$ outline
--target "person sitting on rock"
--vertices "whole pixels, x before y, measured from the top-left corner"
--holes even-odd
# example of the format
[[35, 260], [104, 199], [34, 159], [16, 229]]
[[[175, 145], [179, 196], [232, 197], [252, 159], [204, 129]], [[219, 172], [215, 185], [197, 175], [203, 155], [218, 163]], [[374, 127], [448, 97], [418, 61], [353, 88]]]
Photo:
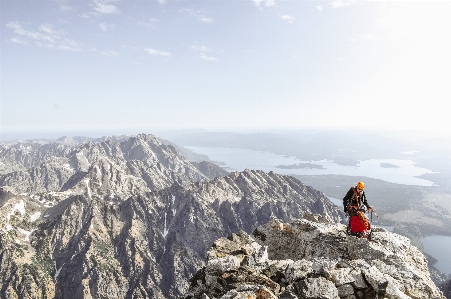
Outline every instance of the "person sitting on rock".
[[369, 210], [373, 210], [373, 208], [368, 204], [364, 190], [364, 183], [359, 181], [355, 187], [351, 187], [343, 199], [344, 212], [349, 214], [351, 216], [355, 215], [355, 212], [359, 210], [364, 206]]
[[[349, 217], [348, 231], [352, 234], [356, 234], [361, 237], [366, 235], [364, 233], [370, 230], [370, 225], [364, 213], [365, 208], [371, 211], [374, 211], [373, 207], [369, 206], [364, 191], [364, 183], [359, 181], [355, 187], [351, 187], [344, 198], [343, 197], [344, 212], [348, 214], [350, 218]], [[354, 220], [358, 218], [360, 220]]]

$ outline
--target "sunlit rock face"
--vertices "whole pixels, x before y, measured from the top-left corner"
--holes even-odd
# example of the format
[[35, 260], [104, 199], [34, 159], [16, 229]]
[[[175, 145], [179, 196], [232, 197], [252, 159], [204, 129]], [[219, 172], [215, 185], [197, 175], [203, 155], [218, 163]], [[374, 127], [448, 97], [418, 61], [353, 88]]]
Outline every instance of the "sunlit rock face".
[[325, 298], [337, 299], [342, 298], [445, 298], [431, 280], [425, 257], [405, 237], [379, 229], [372, 234], [372, 241], [347, 235], [344, 225], [331, 222], [328, 217], [306, 214], [303, 219], [285, 223], [275, 219], [264, 225], [259, 227], [250, 236], [242, 230], [232, 234], [227, 238], [219, 238], [207, 252], [207, 263], [192, 277], [189, 291], [185, 295], [185, 299], [206, 298]]
[[[23, 152], [15, 163], [11, 154], [0, 158], [17, 164], [21, 168], [0, 176], [0, 248], [0, 270], [1, 298], [177, 298], [188, 290], [189, 280], [205, 262], [205, 253], [217, 239], [240, 229], [249, 234], [257, 227], [275, 218], [288, 222], [301, 218], [306, 213], [319, 213], [336, 222], [343, 221], [343, 215], [324, 195], [290, 176], [248, 170], [229, 174], [209, 163], [191, 163], [171, 146], [163, 144], [152, 136], [143, 134], [118, 140], [113, 138], [96, 142], [64, 144], [62, 152], [57, 150], [62, 145], [55, 145], [52, 151], [45, 147], [50, 157], [35, 160], [25, 169], [23, 156], [45, 157], [36, 152], [39, 147], [17, 147]], [[5, 148], [4, 153], [12, 153]]]

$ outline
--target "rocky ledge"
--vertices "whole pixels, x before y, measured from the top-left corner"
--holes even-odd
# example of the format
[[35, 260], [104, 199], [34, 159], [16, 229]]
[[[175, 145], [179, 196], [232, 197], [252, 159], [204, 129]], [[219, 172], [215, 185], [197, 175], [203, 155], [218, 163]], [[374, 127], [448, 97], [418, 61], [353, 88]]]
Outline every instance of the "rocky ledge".
[[207, 253], [207, 263], [191, 280], [191, 285], [185, 299], [203, 298], [242, 299], [281, 298], [285, 299], [308, 298], [322, 299], [357, 298], [445, 298], [431, 280], [425, 257], [417, 248], [411, 245], [409, 239], [380, 228], [374, 228], [371, 241], [347, 235], [345, 225], [333, 223], [328, 218], [317, 215], [307, 214], [303, 219], [287, 224], [275, 219], [255, 230], [251, 237], [242, 230], [226, 238], [221, 238], [216, 241]]

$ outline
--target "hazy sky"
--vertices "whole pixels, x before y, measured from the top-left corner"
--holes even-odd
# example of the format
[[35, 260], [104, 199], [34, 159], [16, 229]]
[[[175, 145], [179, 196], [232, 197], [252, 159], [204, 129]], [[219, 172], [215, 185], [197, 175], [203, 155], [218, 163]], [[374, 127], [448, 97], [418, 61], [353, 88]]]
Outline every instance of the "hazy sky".
[[451, 2], [415, 1], [334, 1], [220, 0], [189, 1], [155, 0], [36, 0], [1, 0], [1, 131], [70, 131], [138, 128], [249, 127], [364, 126], [389, 129], [416, 128], [451, 130], [450, 103], [451, 92]]

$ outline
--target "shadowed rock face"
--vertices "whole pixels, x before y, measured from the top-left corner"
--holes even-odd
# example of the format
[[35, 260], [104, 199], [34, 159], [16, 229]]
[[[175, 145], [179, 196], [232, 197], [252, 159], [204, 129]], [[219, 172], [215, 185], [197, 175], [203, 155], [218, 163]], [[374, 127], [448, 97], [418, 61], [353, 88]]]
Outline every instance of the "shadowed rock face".
[[185, 299], [204, 298], [329, 298], [333, 299], [346, 298], [445, 298], [431, 280], [425, 257], [413, 246], [407, 238], [379, 229], [373, 233], [372, 242], [347, 235], [345, 225], [333, 223], [326, 217], [306, 213], [305, 218], [291, 223], [285, 223], [275, 220], [257, 228], [250, 237], [245, 231], [239, 231], [226, 238], [221, 238], [216, 241], [207, 253], [207, 263], [192, 278], [189, 290], [185, 295]]
[[[202, 167], [194, 166], [170, 146], [163, 145], [152, 136], [141, 135], [118, 142], [109, 140], [98, 143], [92, 142], [78, 145], [63, 157], [57, 157], [40, 169], [67, 169], [67, 173], [51, 175], [43, 171], [33, 177], [34, 168], [26, 170], [29, 179], [16, 179], [13, 187], [27, 186], [26, 193], [19, 193], [4, 185], [0, 193], [0, 298], [47, 297], [52, 298], [175, 298], [187, 291], [189, 285], [188, 280], [204, 264], [206, 251], [216, 239], [238, 230], [250, 233], [258, 226], [266, 223], [274, 217], [288, 222], [302, 217], [305, 212], [320, 213], [337, 222], [343, 221], [343, 214], [321, 193], [291, 177], [249, 170], [234, 173], [208, 181], [207, 177], [215, 174], [211, 171], [204, 176]], [[68, 165], [59, 165], [59, 159]], [[55, 183], [54, 177], [61, 179]]]

